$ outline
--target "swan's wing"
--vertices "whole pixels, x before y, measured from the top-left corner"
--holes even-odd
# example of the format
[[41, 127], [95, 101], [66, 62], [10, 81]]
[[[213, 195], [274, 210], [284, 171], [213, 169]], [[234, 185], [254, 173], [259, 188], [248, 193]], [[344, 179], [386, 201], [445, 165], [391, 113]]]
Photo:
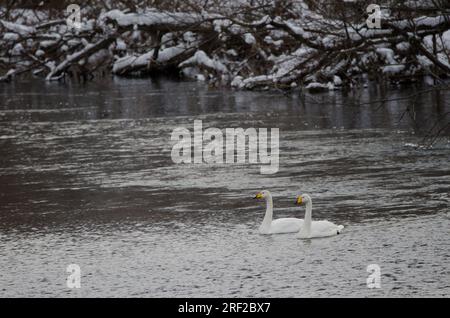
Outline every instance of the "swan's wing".
[[324, 220], [322, 221], [313, 221], [311, 225], [311, 235], [312, 237], [316, 237], [331, 236], [339, 234], [339, 232], [343, 229], [343, 225], [337, 225], [331, 222]]
[[270, 229], [270, 233], [274, 234], [277, 233], [287, 233], [298, 232], [303, 224], [304, 219], [292, 218], [281, 218], [272, 221]]

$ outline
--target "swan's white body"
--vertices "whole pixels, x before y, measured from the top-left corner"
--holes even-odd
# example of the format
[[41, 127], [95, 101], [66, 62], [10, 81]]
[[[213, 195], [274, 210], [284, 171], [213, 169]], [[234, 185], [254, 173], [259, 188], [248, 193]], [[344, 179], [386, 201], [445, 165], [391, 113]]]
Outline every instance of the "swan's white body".
[[309, 195], [303, 193], [302, 198], [306, 205], [306, 210], [304, 222], [299, 232], [299, 238], [313, 238], [333, 236], [340, 233], [344, 227], [343, 225], [337, 225], [331, 222], [325, 220], [321, 221], [312, 221], [312, 201]]
[[265, 216], [261, 225], [259, 229], [259, 234], [278, 234], [287, 233], [298, 232], [302, 226], [304, 221], [302, 219], [294, 218], [282, 218], [273, 220], [273, 204], [272, 197], [269, 191], [266, 190], [261, 192], [262, 195], [261, 198], [265, 198], [266, 202], [266, 211]]
[[267, 224], [263, 220], [263, 224], [260, 226], [259, 231], [260, 234], [276, 234], [289, 233], [298, 232], [303, 224], [303, 220], [295, 218], [282, 218], [274, 220]]

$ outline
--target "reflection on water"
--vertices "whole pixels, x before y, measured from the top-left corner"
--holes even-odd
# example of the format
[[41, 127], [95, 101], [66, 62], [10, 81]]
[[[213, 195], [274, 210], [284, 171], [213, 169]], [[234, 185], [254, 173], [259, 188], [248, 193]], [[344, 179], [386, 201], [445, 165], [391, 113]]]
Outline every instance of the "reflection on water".
[[[209, 89], [196, 83], [143, 80], [115, 80], [81, 85], [35, 82], [0, 85], [0, 296], [274, 296], [450, 296], [449, 240], [450, 145], [447, 135], [428, 151], [406, 146], [418, 143], [439, 117], [450, 111], [450, 91], [415, 95], [413, 90], [383, 93], [374, 88], [361, 90], [357, 96], [331, 93], [306, 98], [270, 92], [259, 93]], [[172, 163], [170, 135], [175, 127], [183, 126], [192, 129], [193, 119], [202, 119], [204, 127], [276, 127], [280, 128], [280, 171], [274, 175], [260, 175], [258, 165], [176, 165]], [[275, 197], [275, 217], [303, 216], [304, 210], [292, 204], [297, 192], [310, 192], [314, 202], [313, 218], [325, 218], [346, 226], [344, 234], [333, 238], [302, 241], [293, 235], [259, 236], [256, 231], [264, 213], [264, 207], [250, 199], [262, 188], [270, 189]], [[72, 263], [80, 264], [82, 272], [82, 288], [74, 291], [66, 287], [66, 266]], [[366, 267], [373, 263], [380, 264], [382, 276], [380, 291], [366, 288]], [[384, 105], [365, 103], [387, 97], [396, 99]]]

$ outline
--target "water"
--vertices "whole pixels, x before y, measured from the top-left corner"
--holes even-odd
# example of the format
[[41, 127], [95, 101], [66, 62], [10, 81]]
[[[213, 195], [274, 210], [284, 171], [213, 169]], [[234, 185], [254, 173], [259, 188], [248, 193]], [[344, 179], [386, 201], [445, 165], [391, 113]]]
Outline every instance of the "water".
[[[86, 85], [33, 82], [0, 85], [0, 296], [113, 297], [224, 297], [395, 296], [450, 296], [450, 174], [448, 130], [431, 149], [417, 149], [409, 145], [420, 143], [437, 118], [450, 110], [449, 91], [419, 95], [412, 89], [386, 93], [373, 88], [358, 91], [358, 96], [336, 93], [317, 95], [306, 98], [271, 92], [239, 92], [209, 89], [202, 84], [160, 80], [133, 80], [128, 79], [90, 83]], [[194, 119], [202, 119], [204, 127], [276, 127], [280, 128], [280, 170], [275, 175], [260, 175], [259, 165], [179, 165], [172, 163], [170, 135], [175, 127], [184, 126], [192, 131]], [[264, 213], [264, 204], [251, 200], [257, 191], [268, 188], [274, 196], [275, 217], [303, 217], [304, 209], [293, 205], [297, 193], [307, 191], [313, 198], [313, 219], [327, 219], [346, 226], [343, 234], [335, 237], [302, 241], [293, 234], [262, 236], [256, 232]], [[82, 273], [80, 290], [66, 287], [68, 264], [79, 264]], [[381, 269], [381, 289], [369, 289], [366, 284], [368, 264], [378, 264]], [[386, 97], [396, 99], [384, 105], [365, 103]], [[403, 113], [409, 105], [411, 112]], [[357, 105], [357, 96], [363, 104]]]

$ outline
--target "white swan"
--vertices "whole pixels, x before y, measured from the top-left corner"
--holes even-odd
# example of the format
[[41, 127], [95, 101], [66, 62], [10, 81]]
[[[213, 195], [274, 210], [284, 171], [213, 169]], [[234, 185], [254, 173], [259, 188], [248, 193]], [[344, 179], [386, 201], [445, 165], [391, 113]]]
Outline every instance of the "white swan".
[[325, 220], [323, 221], [312, 221], [312, 202], [311, 197], [307, 194], [303, 194], [298, 196], [296, 202], [297, 205], [301, 205], [302, 203], [306, 203], [306, 210], [304, 222], [299, 232], [300, 238], [311, 238], [332, 236], [336, 235], [340, 233], [344, 227], [343, 225], [337, 225], [331, 222]]
[[266, 199], [266, 211], [265, 216], [261, 225], [259, 229], [259, 234], [276, 234], [298, 232], [303, 224], [303, 219], [291, 218], [282, 218], [273, 220], [273, 204], [272, 197], [270, 191], [265, 190], [258, 193], [255, 197], [255, 199]]

